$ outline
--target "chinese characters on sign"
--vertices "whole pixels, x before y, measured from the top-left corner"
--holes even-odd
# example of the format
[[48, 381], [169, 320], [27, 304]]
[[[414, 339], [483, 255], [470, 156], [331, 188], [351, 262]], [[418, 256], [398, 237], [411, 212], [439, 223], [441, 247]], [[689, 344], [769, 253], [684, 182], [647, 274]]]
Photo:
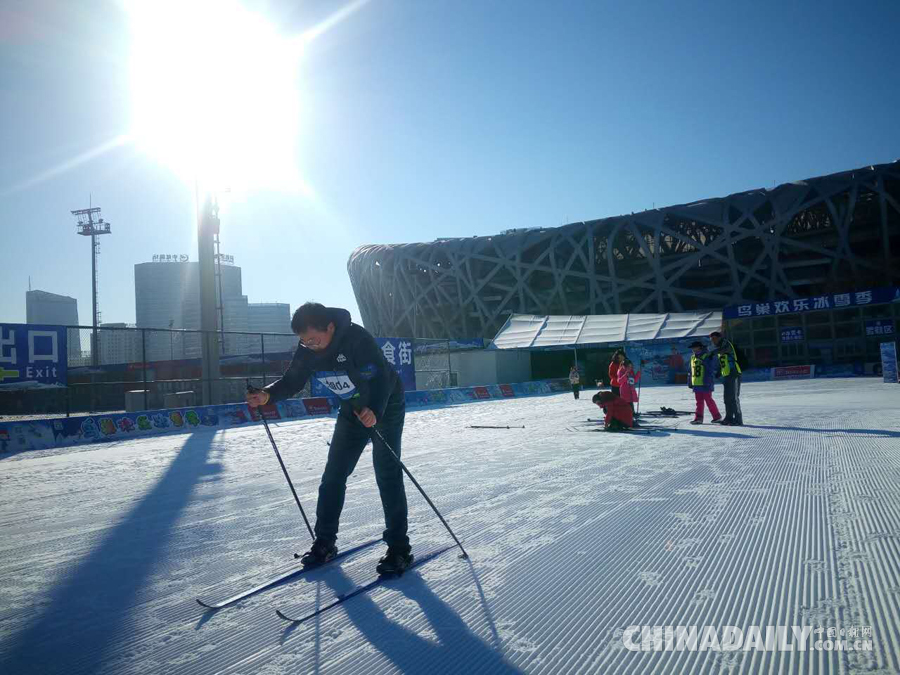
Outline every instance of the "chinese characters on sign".
[[890, 336], [894, 335], [894, 329], [893, 320], [889, 319], [877, 319], [875, 320], [867, 320], [865, 323], [865, 331], [867, 337], [876, 336]]
[[413, 341], [408, 339], [392, 338], [375, 338], [386, 359], [395, 369], [399, 374], [405, 390], [412, 391], [416, 389]]
[[188, 262], [190, 256], [183, 254], [156, 254], [152, 256], [152, 262]]
[[67, 335], [65, 327], [48, 325], [24, 324], [0, 324], [0, 388], [16, 388], [16, 385], [30, 386], [49, 385], [65, 385], [67, 372]]
[[727, 307], [723, 311], [723, 318], [728, 319], [756, 317], [801, 312], [826, 310], [893, 302], [900, 302], [900, 288], [892, 287], [885, 287], [876, 289], [847, 293], [835, 294], [788, 300], [778, 300], [767, 302], [756, 302]]
[[786, 342], [803, 341], [804, 337], [802, 328], [799, 327], [781, 328], [781, 342]]

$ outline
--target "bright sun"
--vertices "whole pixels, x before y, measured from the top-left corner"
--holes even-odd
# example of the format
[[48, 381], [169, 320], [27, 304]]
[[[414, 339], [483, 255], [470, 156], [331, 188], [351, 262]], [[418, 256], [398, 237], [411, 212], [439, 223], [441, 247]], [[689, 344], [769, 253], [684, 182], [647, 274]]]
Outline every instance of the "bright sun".
[[240, 190], [275, 189], [294, 191], [304, 187], [296, 166], [295, 153], [300, 116], [297, 81], [303, 38], [286, 39], [261, 17], [244, 9], [234, 0], [128, 0], [127, 5], [131, 21], [132, 39], [131, 78], [133, 97], [133, 139], [141, 149], [160, 160], [187, 181], [199, 180], [206, 187]]

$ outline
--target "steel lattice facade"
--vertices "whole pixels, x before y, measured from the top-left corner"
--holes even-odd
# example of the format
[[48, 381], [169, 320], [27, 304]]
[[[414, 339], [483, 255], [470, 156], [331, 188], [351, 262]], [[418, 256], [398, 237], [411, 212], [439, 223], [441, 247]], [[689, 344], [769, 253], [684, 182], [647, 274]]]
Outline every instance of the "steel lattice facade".
[[378, 335], [457, 338], [494, 336], [510, 313], [555, 314], [596, 314], [714, 310], [744, 302], [794, 298], [900, 283], [900, 161], [724, 197], [559, 227], [414, 244], [362, 246], [353, 252], [347, 267], [365, 326]]

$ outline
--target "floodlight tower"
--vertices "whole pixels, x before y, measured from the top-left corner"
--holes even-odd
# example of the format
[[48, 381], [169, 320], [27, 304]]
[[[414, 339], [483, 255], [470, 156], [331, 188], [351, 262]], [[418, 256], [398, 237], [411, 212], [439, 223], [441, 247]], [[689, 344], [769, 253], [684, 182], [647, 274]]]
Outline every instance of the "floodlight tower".
[[198, 252], [199, 274], [202, 353], [203, 404], [207, 405], [219, 403], [220, 350], [217, 327], [215, 240], [220, 228], [217, 201], [207, 194], [198, 217]]
[[92, 264], [92, 290], [93, 328], [91, 342], [91, 351], [92, 365], [96, 366], [100, 365], [99, 342], [97, 328], [100, 321], [100, 313], [98, 303], [98, 282], [97, 269], [100, 246], [97, 236], [111, 233], [110, 223], [104, 221], [100, 214], [101, 210], [98, 206], [90, 208], [70, 211], [77, 219], [78, 235], [91, 236]]

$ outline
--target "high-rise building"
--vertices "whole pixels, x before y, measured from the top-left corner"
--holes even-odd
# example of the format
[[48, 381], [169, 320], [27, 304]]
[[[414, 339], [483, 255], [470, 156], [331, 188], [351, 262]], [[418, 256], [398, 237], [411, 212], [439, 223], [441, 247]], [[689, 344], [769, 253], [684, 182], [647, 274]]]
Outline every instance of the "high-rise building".
[[[99, 327], [107, 330], [99, 330], [100, 360], [101, 365], [113, 364], [132, 363], [140, 362], [142, 354], [141, 333], [133, 329], [134, 327], [124, 323], [102, 323]], [[133, 330], [125, 330], [129, 328]]]
[[[261, 333], [275, 333], [290, 334], [277, 337], [266, 336], [265, 341], [265, 353], [270, 354], [293, 351], [297, 348], [298, 338], [292, 335], [290, 324], [291, 320], [290, 307], [287, 303], [250, 303], [248, 307], [248, 322], [250, 331]], [[254, 352], [260, 352], [260, 344], [256, 344]]]
[[73, 326], [78, 324], [77, 300], [71, 297], [38, 290], [26, 291], [26, 309], [27, 323]]
[[248, 301], [247, 296], [226, 297], [223, 303], [224, 324], [225, 336], [222, 355], [244, 355], [250, 353], [254, 340], [249, 334], [231, 334], [234, 332], [249, 331], [248, 310]]
[[[26, 322], [36, 324], [71, 326], [78, 326], [77, 300], [71, 297], [38, 290], [31, 290], [26, 292]], [[69, 366], [82, 365], [82, 359], [80, 331], [76, 329], [69, 329], [67, 339], [67, 351]]]
[[[177, 329], [200, 329], [200, 315], [199, 264], [195, 261], [164, 261], [135, 264], [135, 292], [136, 324], [138, 328]], [[198, 334], [173, 337], [166, 332], [147, 332], [147, 361], [175, 358], [195, 358], [200, 356], [200, 340]], [[226, 307], [242, 298], [241, 268], [233, 265], [221, 265], [221, 289], [226, 331], [230, 330]], [[216, 290], [218, 297], [219, 289], [218, 282]]]

